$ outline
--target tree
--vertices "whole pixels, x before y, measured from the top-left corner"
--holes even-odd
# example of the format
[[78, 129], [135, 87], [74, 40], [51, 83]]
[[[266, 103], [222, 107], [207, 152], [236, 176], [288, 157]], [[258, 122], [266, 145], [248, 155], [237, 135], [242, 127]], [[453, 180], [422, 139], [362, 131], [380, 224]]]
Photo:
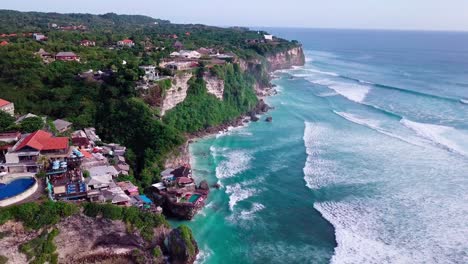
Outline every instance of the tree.
[[25, 133], [30, 133], [34, 132], [43, 128], [44, 124], [44, 122], [41, 117], [30, 117], [25, 119], [20, 123], [20, 125], [21, 131]]
[[14, 124], [15, 119], [9, 114], [3, 111], [0, 111], [0, 132], [3, 132], [8, 130], [8, 128], [12, 127]]

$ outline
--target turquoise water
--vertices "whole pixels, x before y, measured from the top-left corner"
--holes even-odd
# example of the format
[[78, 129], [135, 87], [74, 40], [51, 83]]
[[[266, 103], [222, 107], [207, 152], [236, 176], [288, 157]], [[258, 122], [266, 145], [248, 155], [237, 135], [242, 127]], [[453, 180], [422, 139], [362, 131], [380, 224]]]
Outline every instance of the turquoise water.
[[193, 173], [198, 180], [205, 179], [211, 184], [219, 182], [223, 187], [210, 193], [207, 207], [188, 224], [193, 229], [201, 250], [198, 262], [206, 263], [468, 263], [468, 228], [466, 223], [468, 212], [468, 105], [464, 103], [468, 96], [468, 33], [316, 30], [269, 29], [275, 34], [302, 41], [306, 50], [307, 66], [276, 73], [279, 95], [266, 99], [276, 109], [267, 114], [273, 117], [273, 123], [260, 121], [224, 134], [200, 140], [191, 146]]
[[12, 197], [22, 193], [33, 186], [35, 182], [35, 178], [21, 178], [12, 181], [6, 184], [0, 184], [0, 200]]
[[197, 194], [194, 194], [190, 196], [189, 201], [191, 203], [193, 203], [197, 201], [197, 199], [201, 196]]

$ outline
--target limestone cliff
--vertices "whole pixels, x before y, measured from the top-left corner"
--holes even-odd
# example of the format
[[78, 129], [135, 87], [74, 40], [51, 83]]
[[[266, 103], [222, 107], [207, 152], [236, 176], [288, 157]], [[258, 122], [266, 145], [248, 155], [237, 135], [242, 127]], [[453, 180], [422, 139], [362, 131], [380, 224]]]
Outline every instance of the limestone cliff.
[[189, 87], [188, 82], [192, 76], [192, 73], [182, 73], [184, 74], [176, 75], [173, 80], [171, 87], [164, 92], [162, 105], [161, 108], [161, 113], [163, 116], [165, 112], [173, 108], [178, 104], [184, 101], [187, 95], [187, 91]]
[[266, 56], [268, 64], [268, 70], [271, 72], [276, 70], [292, 68], [290, 67], [295, 66], [303, 66], [305, 63], [305, 56], [302, 47], [298, 46], [290, 49], [286, 51], [282, 52], [274, 53], [276, 54]]
[[[54, 241], [58, 255], [58, 263], [149, 263], [155, 264], [160, 263], [185, 263], [189, 264], [194, 262], [198, 249], [197, 243], [192, 238], [190, 230], [186, 229], [184, 233], [189, 233], [191, 239], [180, 239], [179, 231], [175, 232], [168, 228], [161, 226], [153, 230], [154, 234], [150, 240], [144, 238], [140, 232], [121, 221], [113, 221], [102, 218], [91, 218], [80, 214], [64, 219], [54, 226], [59, 232]], [[9, 221], [0, 226], [0, 234], [4, 237], [0, 238], [0, 255], [7, 257], [10, 263], [27, 263], [26, 255], [20, 252], [19, 246], [39, 236], [43, 230], [36, 231], [27, 229], [21, 223]], [[176, 242], [168, 246], [163, 242], [170, 238]], [[163, 252], [158, 256], [154, 255], [154, 248], [158, 248]]]
[[215, 76], [210, 75], [206, 75], [205, 74], [204, 79], [206, 83], [206, 87], [209, 94], [210, 93], [216, 96], [218, 99], [223, 100], [224, 88], [224, 80], [222, 80]]

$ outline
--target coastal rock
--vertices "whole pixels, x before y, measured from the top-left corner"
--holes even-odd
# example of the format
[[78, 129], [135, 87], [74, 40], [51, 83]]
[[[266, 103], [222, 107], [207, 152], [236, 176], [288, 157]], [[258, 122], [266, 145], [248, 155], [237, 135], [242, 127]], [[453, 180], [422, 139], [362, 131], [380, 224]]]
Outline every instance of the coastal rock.
[[251, 121], [254, 122], [256, 122], [260, 119], [254, 114], [256, 113], [252, 113], [250, 116]]
[[209, 186], [206, 180], [202, 180], [204, 181], [201, 181], [199, 185], [199, 189], [204, 191], [209, 192]]
[[272, 117], [270, 116], [266, 118], [265, 121], [268, 122], [272, 122]]
[[218, 189], [222, 186], [218, 183], [216, 183], [212, 185], [213, 188]]
[[190, 229], [185, 226], [181, 226], [176, 229], [172, 230], [168, 237], [168, 249], [170, 257], [171, 263], [176, 264], [181, 264], [194, 263], [199, 252], [198, 246], [196, 242]]

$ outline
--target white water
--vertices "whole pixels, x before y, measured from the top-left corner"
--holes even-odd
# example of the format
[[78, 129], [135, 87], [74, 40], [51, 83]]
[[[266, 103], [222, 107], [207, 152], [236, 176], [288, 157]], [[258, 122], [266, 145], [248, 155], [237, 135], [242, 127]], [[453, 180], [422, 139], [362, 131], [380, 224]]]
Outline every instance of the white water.
[[252, 160], [252, 156], [245, 151], [239, 150], [233, 150], [235, 151], [230, 151], [226, 153], [221, 154], [226, 158], [219, 165], [216, 169], [216, 177], [219, 179], [229, 178], [234, 176], [248, 169]]
[[[415, 131], [419, 135], [433, 142], [437, 145], [441, 146], [451, 151], [453, 151], [465, 156], [468, 156], [468, 134], [451, 127], [444, 126], [431, 124], [428, 124], [411, 121], [407, 119], [402, 119], [401, 123], [407, 127]], [[465, 142], [465, 144], [460, 144], [456, 142]]]
[[[468, 263], [466, 239], [468, 227], [465, 223], [468, 212], [468, 179], [465, 174], [468, 170], [468, 165], [461, 157], [437, 148], [420, 148], [402, 141], [368, 134], [360, 130], [356, 131], [338, 130], [326, 124], [305, 122], [304, 141], [308, 156], [304, 169], [304, 179], [308, 187], [314, 190], [319, 190], [324, 187], [337, 189], [335, 196], [346, 195], [336, 201], [316, 202], [314, 206], [334, 227], [338, 245], [331, 263]], [[368, 127], [379, 127], [379, 121], [358, 119], [349, 115], [344, 115]], [[349, 195], [339, 189], [360, 188], [352, 191], [353, 195]]]

